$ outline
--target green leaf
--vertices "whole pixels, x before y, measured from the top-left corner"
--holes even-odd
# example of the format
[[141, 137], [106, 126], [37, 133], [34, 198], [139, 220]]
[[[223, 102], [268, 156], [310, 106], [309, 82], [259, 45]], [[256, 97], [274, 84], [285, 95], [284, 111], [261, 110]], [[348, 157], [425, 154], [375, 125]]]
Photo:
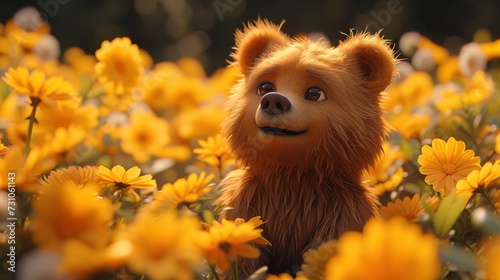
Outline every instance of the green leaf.
[[463, 271], [475, 272], [477, 269], [478, 263], [477, 265], [477, 260], [474, 254], [468, 251], [466, 251], [462, 248], [456, 247], [442, 247], [439, 252], [440, 257], [443, 263], [451, 263], [459, 267]]
[[214, 213], [212, 211], [208, 210], [204, 210], [202, 213], [203, 219], [207, 224], [211, 225], [214, 219]]
[[456, 190], [453, 190], [450, 194], [443, 199], [440, 204], [433, 217], [432, 221], [436, 235], [441, 238], [445, 238], [446, 237], [463, 210], [467, 202], [466, 196], [456, 197]]

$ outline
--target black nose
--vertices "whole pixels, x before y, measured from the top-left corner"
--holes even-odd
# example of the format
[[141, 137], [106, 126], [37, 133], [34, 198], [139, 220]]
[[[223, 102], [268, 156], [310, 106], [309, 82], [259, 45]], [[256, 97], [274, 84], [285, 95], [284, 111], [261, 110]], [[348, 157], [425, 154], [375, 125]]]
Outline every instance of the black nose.
[[290, 110], [292, 106], [289, 100], [283, 95], [279, 93], [273, 92], [271, 92], [264, 95], [261, 100], [261, 109], [266, 113], [270, 115], [277, 115], [282, 114]]

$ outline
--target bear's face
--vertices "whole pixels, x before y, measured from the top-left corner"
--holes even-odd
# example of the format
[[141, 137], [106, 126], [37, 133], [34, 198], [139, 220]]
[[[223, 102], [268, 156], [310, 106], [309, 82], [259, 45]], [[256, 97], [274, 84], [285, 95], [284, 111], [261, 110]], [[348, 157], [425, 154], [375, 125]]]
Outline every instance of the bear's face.
[[233, 94], [228, 102], [229, 116], [224, 123], [223, 128], [228, 137], [230, 145], [240, 160], [249, 165], [253, 164], [323, 169], [355, 163], [356, 168], [362, 170], [372, 163], [379, 151], [385, 130], [379, 106], [379, 93], [390, 83], [393, 73], [394, 58], [391, 51], [382, 39], [364, 34], [353, 36], [336, 48], [332, 48], [324, 41], [312, 42], [307, 39], [291, 39], [279, 31], [279, 27], [264, 21], [259, 21], [237, 34], [237, 47], [233, 57], [244, 76], [233, 89]]

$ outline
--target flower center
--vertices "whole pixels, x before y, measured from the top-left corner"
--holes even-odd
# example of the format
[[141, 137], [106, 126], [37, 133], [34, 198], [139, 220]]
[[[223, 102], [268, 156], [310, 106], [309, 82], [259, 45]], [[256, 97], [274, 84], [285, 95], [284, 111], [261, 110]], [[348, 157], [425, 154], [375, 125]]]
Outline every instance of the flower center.
[[129, 187], [130, 187], [130, 185], [122, 182], [115, 182], [115, 186], [120, 189], [125, 189]]
[[444, 164], [442, 167], [442, 172], [446, 174], [447, 175], [452, 175], [456, 173], [457, 171], [457, 167], [455, 165], [451, 164]]
[[219, 244], [219, 248], [223, 250], [224, 252], [228, 253], [231, 247], [231, 244], [227, 242], [223, 242]]
[[138, 132], [135, 138], [136, 138], [136, 141], [143, 145], [145, 145], [149, 143], [150, 141], [149, 133], [148, 135], [146, 132], [142, 131], [143, 132]]
[[121, 74], [123, 74], [125, 72], [126, 68], [126, 64], [121, 60], [117, 60], [115, 63], [115, 67], [116, 71], [120, 73]]

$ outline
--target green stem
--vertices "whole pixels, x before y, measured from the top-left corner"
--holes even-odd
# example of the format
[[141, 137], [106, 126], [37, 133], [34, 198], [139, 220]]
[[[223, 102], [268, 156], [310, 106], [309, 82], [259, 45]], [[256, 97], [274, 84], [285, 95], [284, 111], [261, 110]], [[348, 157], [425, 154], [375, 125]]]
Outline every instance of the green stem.
[[97, 82], [97, 78], [96, 78], [91, 82], [90, 82], [87, 88], [82, 90], [81, 94], [82, 98], [81, 104], [82, 104], [86, 101], [89, 96], [92, 89], [92, 86]]
[[220, 280], [219, 276], [218, 275], [214, 266], [209, 262], [207, 262], [213, 275], [216, 280]]
[[[481, 187], [476, 190], [487, 202], [495, 211], [497, 213], [495, 203], [492, 201], [487, 193], [486, 189], [483, 187], [482, 189]], [[498, 213], [497, 214], [498, 216]]]
[[232, 273], [234, 277], [235, 280], [239, 280], [239, 273], [237, 265], [237, 261], [233, 261], [235, 262], [231, 262], [231, 267]]
[[29, 124], [26, 141], [26, 157], [27, 157], [30, 151], [31, 140], [33, 131], [34, 123], [38, 123], [38, 122], [35, 116], [38, 106], [41, 102], [41, 99], [35, 97], [31, 97], [31, 101], [32, 111], [30, 115], [27, 119], [29, 120]]

